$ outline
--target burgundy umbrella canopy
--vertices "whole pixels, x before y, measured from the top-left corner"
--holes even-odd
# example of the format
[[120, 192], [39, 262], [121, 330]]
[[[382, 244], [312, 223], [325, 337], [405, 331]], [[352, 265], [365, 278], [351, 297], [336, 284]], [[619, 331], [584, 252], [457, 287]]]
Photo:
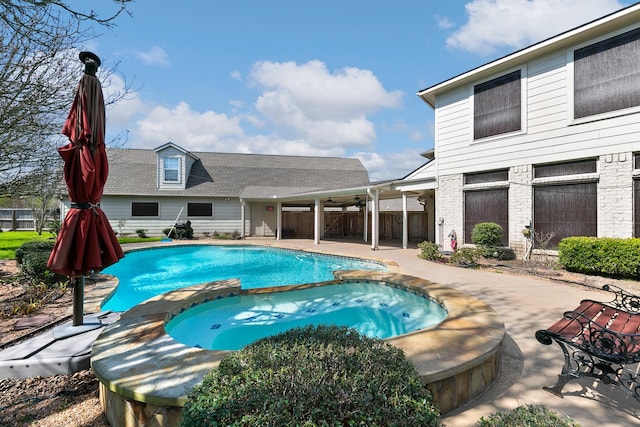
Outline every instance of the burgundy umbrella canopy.
[[64, 178], [67, 188], [71, 206], [66, 215], [53, 250], [46, 265], [51, 271], [71, 277], [74, 287], [74, 302], [73, 325], [78, 326], [83, 324], [83, 309], [84, 275], [95, 271], [99, 271], [123, 258], [124, 254], [106, 217], [99, 205], [108, 176], [108, 163], [104, 144], [105, 132], [105, 109], [101, 85], [95, 74], [100, 64], [100, 59], [92, 52], [80, 52], [80, 59], [85, 65], [85, 72], [79, 83], [73, 104], [61, 132], [69, 138], [70, 142], [57, 150], [64, 161]]

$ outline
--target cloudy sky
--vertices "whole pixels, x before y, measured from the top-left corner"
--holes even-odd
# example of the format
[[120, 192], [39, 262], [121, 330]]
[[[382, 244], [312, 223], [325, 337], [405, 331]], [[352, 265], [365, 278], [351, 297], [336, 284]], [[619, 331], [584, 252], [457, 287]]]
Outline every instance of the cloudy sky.
[[[120, 74], [103, 83], [107, 93], [129, 82], [132, 88], [130, 96], [107, 111], [107, 138], [125, 137], [129, 148], [154, 148], [170, 141], [190, 151], [204, 151], [356, 157], [362, 161], [373, 180], [401, 178], [425, 162], [419, 154], [433, 148], [433, 111], [416, 96], [417, 92], [504, 55], [627, 6], [634, 2], [613, 0], [400, 0], [395, 2], [379, 0], [326, 0], [315, 2], [294, 0], [174, 1], [169, 0], [135, 1], [129, 8], [132, 16], [122, 15], [113, 29], [97, 28], [100, 36], [77, 48], [96, 51], [107, 68], [117, 63]], [[70, 0], [78, 9], [86, 8], [86, 0]], [[110, 9], [96, 9], [97, 2], [91, 2], [91, 7], [102, 13]], [[99, 7], [111, 4], [102, 0]]]

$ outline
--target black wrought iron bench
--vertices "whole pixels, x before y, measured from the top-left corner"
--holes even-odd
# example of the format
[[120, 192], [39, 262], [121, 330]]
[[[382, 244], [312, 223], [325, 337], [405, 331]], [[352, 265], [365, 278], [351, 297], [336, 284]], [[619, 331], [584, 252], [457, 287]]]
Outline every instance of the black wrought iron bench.
[[565, 312], [563, 317], [548, 328], [535, 333], [536, 338], [541, 344], [550, 345], [555, 340], [564, 352], [564, 365], [555, 385], [544, 389], [562, 398], [562, 390], [567, 382], [582, 377], [591, 377], [619, 388], [631, 395], [640, 403], [640, 373], [627, 367], [640, 362], [640, 296], [633, 295], [614, 285], [606, 285], [602, 288], [615, 296], [611, 302], [599, 302], [591, 300], [583, 300], [578, 307], [573, 310]]

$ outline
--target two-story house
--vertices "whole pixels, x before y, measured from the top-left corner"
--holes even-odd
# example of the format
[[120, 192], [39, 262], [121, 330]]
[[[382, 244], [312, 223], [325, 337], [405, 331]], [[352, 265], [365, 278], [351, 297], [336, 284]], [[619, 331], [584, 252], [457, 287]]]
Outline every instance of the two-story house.
[[436, 240], [446, 246], [449, 232], [456, 231], [460, 243], [471, 243], [471, 233], [475, 224], [488, 221], [500, 224], [505, 231], [502, 243], [523, 255], [530, 243], [523, 232], [523, 227], [531, 227], [540, 241], [550, 237], [549, 248], [555, 248], [560, 239], [570, 236], [640, 237], [640, 5], [636, 4], [513, 53], [420, 91], [418, 95], [435, 111], [435, 160], [429, 167], [437, 182], [435, 197]]

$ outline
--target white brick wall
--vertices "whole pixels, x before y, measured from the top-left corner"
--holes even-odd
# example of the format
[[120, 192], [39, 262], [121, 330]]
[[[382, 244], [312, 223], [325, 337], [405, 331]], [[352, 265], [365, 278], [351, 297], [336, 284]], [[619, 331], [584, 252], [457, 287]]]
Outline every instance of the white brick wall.
[[[633, 237], [633, 186], [632, 182], [633, 166], [633, 153], [627, 152], [600, 156], [599, 162], [598, 201], [598, 237], [611, 237], [628, 238]], [[532, 181], [533, 177], [533, 165], [511, 166], [509, 177], [509, 245], [516, 253], [517, 257], [522, 257], [526, 249], [526, 240], [522, 233], [523, 227], [533, 221]], [[450, 250], [450, 240], [447, 236], [453, 228], [458, 234], [458, 243], [461, 244], [464, 221], [463, 189], [463, 174], [439, 176], [436, 194], [436, 241], [446, 250]]]
[[463, 196], [462, 192], [463, 174], [451, 175], [438, 177], [438, 188], [436, 191], [436, 212], [435, 216], [436, 220], [436, 243], [440, 244], [444, 250], [450, 250], [450, 239], [447, 237], [451, 230], [455, 230], [458, 236], [458, 244], [460, 245], [463, 239], [462, 231], [463, 229]]
[[598, 187], [598, 236], [628, 238], [633, 236], [633, 189], [632, 178], [633, 168], [632, 153], [618, 153], [614, 154], [608, 154], [600, 157], [599, 166], [600, 177]]
[[509, 240], [509, 245], [519, 256], [523, 255], [526, 249], [526, 237], [521, 233], [525, 225], [531, 225], [533, 220], [532, 185], [533, 170], [532, 165], [519, 165], [511, 168], [510, 173], [509, 200], [509, 227], [510, 231]]

